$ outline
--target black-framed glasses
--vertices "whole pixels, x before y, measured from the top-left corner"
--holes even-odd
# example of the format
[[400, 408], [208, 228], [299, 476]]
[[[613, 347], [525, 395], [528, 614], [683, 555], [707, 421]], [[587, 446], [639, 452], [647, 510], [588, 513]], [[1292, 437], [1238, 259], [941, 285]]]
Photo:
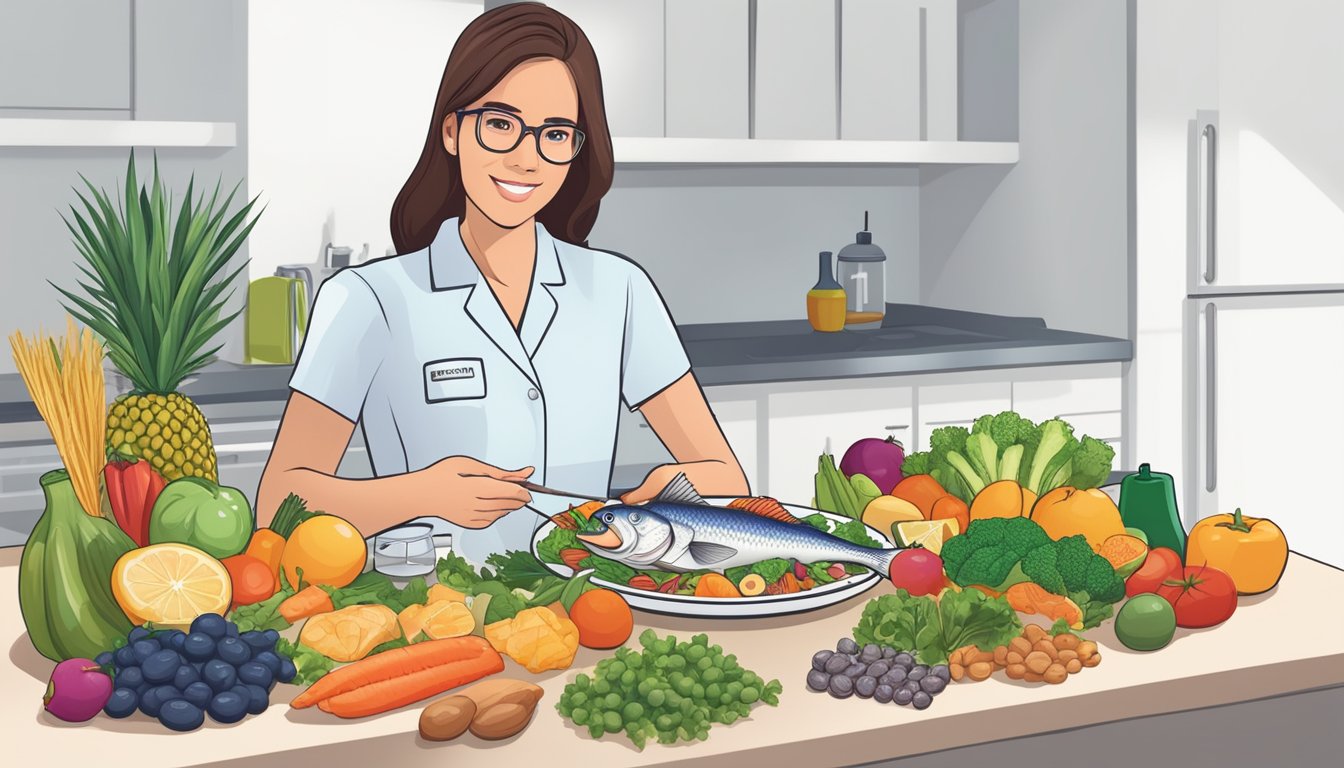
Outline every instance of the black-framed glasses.
[[545, 122], [538, 126], [528, 126], [515, 114], [492, 107], [455, 111], [460, 124], [464, 116], [477, 115], [475, 130], [478, 143], [486, 150], [497, 153], [508, 153], [517, 148], [528, 134], [533, 135], [539, 156], [553, 164], [568, 164], [577, 156], [586, 136], [577, 126], [567, 123]]

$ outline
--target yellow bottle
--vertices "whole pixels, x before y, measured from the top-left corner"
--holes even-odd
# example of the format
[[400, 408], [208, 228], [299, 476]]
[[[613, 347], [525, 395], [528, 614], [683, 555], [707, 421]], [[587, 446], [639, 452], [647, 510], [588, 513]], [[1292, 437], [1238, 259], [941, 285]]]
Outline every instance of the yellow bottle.
[[815, 331], [826, 332], [837, 332], [843, 330], [845, 324], [846, 308], [846, 295], [841, 285], [834, 280], [832, 272], [832, 252], [823, 250], [819, 255], [819, 278], [816, 284], [807, 294], [807, 312], [809, 323]]

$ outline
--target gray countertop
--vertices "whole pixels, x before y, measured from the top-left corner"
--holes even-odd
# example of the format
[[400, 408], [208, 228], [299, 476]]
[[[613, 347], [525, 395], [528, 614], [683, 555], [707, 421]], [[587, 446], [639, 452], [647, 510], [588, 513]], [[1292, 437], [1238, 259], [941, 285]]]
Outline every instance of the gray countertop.
[[[1131, 340], [1051, 329], [1039, 318], [1015, 318], [916, 305], [889, 304], [881, 329], [818, 334], [803, 320], [681, 325], [678, 329], [699, 382], [705, 386], [760, 383], [1067, 364], [1129, 361], [1133, 355]], [[290, 365], [245, 365], [216, 361], [180, 390], [201, 404], [269, 401], [287, 399]], [[0, 375], [0, 424], [35, 420], [39, 417], [18, 374]]]

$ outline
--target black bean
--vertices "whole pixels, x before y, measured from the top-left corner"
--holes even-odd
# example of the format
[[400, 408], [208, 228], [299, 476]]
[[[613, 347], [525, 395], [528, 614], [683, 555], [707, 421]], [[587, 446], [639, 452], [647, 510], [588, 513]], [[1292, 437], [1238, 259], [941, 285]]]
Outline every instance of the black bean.
[[909, 691], [913, 694], [922, 690], [919, 682], [910, 680], [907, 679], [901, 686], [904, 689]]
[[867, 674], [876, 678], [885, 674], [890, 670], [890, 666], [886, 661], [878, 660], [868, 665]]
[[843, 638], [837, 643], [836, 652], [847, 654], [855, 654], [859, 652], [859, 647], [855, 641], [851, 638]]
[[909, 705], [913, 699], [914, 693], [907, 688], [902, 687], [895, 690], [893, 694], [893, 701], [899, 705]]
[[897, 666], [892, 668], [883, 676], [888, 682], [894, 686], [904, 683], [907, 677], [907, 670], [903, 667]]
[[947, 682], [937, 675], [930, 675], [925, 677], [920, 681], [920, 685], [923, 691], [935, 696], [946, 688]]
[[823, 671], [813, 670], [807, 674], [807, 686], [812, 690], [820, 692], [827, 690], [832, 676]]
[[928, 708], [932, 702], [932, 698], [928, 693], [921, 691], [914, 694], [913, 693], [912, 702], [915, 709], [922, 710]]
[[838, 653], [829, 657], [824, 666], [823, 671], [832, 675], [844, 672], [850, 665], [850, 661], [847, 655]]
[[862, 698], [871, 698], [875, 691], [877, 686], [876, 679], [870, 676], [865, 675], [858, 678], [854, 684], [855, 692]]
[[835, 675], [830, 679], [828, 688], [829, 692], [833, 697], [842, 699], [851, 696], [854, 690], [854, 685], [851, 679], [842, 675]]
[[883, 659], [888, 660], [892, 660], [897, 654], [897, 650], [888, 646], [884, 646], [882, 649], [882, 653]]
[[900, 665], [908, 668], [914, 665], [915, 661], [912, 655], [906, 652], [902, 652], [895, 655], [894, 662]]
[[873, 696], [874, 700], [883, 704], [891, 702], [895, 693], [895, 689], [890, 685], [881, 684], [876, 687]]
[[812, 658], [812, 668], [815, 670], [824, 670], [826, 662], [834, 655], [834, 652], [829, 650], [820, 650]]
[[908, 680], [918, 681], [924, 678], [928, 673], [928, 668], [922, 665], [917, 665], [910, 670], [907, 675]]
[[945, 664], [940, 664], [932, 667], [930, 671], [931, 675], [941, 678], [945, 683], [950, 681], [950, 674], [949, 667]]
[[845, 669], [847, 670], [843, 673], [852, 678], [856, 678], [865, 674], [867, 669], [867, 664], [860, 662], [855, 662]]
[[872, 642], [864, 646], [860, 654], [860, 659], [868, 663], [875, 661], [881, 658], [881, 648]]

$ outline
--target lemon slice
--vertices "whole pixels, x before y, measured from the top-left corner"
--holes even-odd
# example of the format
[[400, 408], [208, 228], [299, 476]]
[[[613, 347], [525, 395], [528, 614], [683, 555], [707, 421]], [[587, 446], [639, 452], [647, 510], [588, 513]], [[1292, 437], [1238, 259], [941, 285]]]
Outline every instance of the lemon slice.
[[895, 527], [899, 545], [905, 547], [920, 546], [935, 554], [940, 554], [944, 541], [959, 533], [959, 523], [954, 519], [941, 519], [939, 520], [900, 522]]
[[232, 584], [227, 570], [221, 562], [203, 551], [191, 546], [174, 543], [163, 543], [132, 550], [117, 560], [112, 573], [113, 595], [122, 609], [132, 621], [142, 624], [148, 622], [167, 627], [187, 628], [196, 617], [205, 613], [225, 614], [232, 600]]

